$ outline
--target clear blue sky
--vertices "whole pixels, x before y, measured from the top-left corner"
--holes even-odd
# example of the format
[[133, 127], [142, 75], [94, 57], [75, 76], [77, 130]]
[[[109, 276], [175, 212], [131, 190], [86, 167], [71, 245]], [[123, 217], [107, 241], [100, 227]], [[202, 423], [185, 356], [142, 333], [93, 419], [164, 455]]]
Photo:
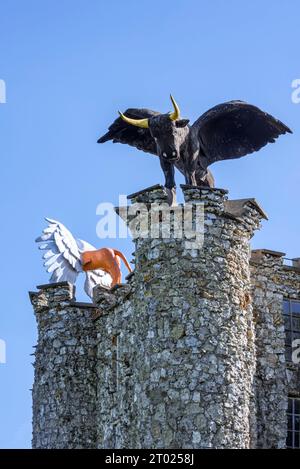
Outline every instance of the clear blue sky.
[[[183, 116], [193, 120], [214, 104], [232, 99], [242, 99], [257, 105], [282, 120], [294, 130], [294, 135], [284, 136], [258, 153], [240, 160], [217, 163], [212, 168], [217, 186], [229, 189], [231, 198], [256, 197], [271, 218], [253, 240], [253, 247], [263, 247], [286, 252], [289, 257], [300, 256], [299, 233], [300, 229], [299, 208], [300, 165], [299, 138], [300, 105], [291, 102], [291, 81], [300, 77], [299, 46], [300, 4], [298, 0], [255, 0], [250, 2], [214, 0], [209, 2], [196, 0], [109, 1], [91, 0], [2, 0], [0, 6], [0, 78], [5, 80], [7, 88], [7, 104], [0, 104], [1, 208], [1, 296], [0, 337], [7, 342], [7, 365], [0, 364], [0, 447], [30, 447], [31, 433], [31, 389], [33, 377], [30, 354], [36, 341], [36, 325], [27, 292], [47, 280], [34, 240], [44, 226], [42, 217], [47, 216], [61, 220], [75, 234], [99, 247], [104, 243], [96, 237], [96, 205], [103, 201], [118, 203], [118, 193], [127, 194], [164, 181], [157, 158], [125, 146], [108, 144], [101, 146], [96, 144], [97, 139], [116, 116], [117, 109], [124, 110], [128, 107], [147, 107], [164, 112], [170, 111], [169, 92], [173, 93], [181, 108]], [[133, 246], [129, 240], [112, 240], [103, 242], [121, 248], [129, 258]], [[177, 174], [177, 184], [183, 181]]]

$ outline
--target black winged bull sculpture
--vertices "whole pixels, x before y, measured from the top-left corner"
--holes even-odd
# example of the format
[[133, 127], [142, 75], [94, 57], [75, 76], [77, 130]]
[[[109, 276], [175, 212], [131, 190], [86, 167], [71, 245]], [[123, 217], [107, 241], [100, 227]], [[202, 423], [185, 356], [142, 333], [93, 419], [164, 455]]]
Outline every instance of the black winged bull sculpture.
[[130, 108], [112, 123], [107, 133], [99, 139], [97, 143], [103, 143], [109, 140], [116, 142], [128, 144], [146, 152], [154, 154], [159, 156], [161, 166], [165, 176], [165, 186], [167, 190], [170, 205], [175, 201], [175, 183], [174, 166], [185, 175], [186, 185], [214, 187], [214, 179], [208, 167], [216, 161], [239, 158], [259, 150], [268, 143], [273, 143], [279, 135], [292, 132], [285, 124], [254, 106], [239, 100], [231, 101], [217, 105], [203, 114], [190, 127], [188, 119], [181, 119], [179, 107], [171, 95], [174, 112], [163, 114], [147, 109], [140, 109]]

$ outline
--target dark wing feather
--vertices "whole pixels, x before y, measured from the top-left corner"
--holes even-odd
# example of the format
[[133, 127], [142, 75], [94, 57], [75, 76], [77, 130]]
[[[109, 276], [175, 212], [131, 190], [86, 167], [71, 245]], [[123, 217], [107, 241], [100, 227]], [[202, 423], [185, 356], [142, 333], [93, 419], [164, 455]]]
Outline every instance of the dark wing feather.
[[[111, 140], [115, 143], [121, 143], [133, 146], [140, 150], [157, 155], [155, 141], [151, 135], [149, 129], [144, 129], [128, 124], [119, 117], [110, 126], [107, 133], [98, 140], [98, 143], [102, 143]], [[124, 114], [128, 117], [135, 119], [151, 118], [151, 117], [159, 115], [161, 113], [146, 109], [137, 109], [131, 108], [126, 110]]]
[[205, 113], [193, 124], [192, 128], [199, 138], [201, 150], [200, 154], [205, 161], [207, 166], [219, 160], [238, 158], [259, 150], [268, 143], [272, 143], [279, 135], [292, 132], [286, 125], [272, 116], [264, 112], [257, 107], [242, 101], [231, 101], [216, 106]]

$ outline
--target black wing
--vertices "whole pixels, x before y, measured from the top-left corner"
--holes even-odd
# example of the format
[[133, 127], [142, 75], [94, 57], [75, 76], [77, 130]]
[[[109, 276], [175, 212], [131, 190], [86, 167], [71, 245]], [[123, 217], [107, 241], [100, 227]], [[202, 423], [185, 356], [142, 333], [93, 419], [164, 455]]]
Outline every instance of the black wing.
[[264, 112], [257, 107], [242, 101], [230, 101], [216, 106], [206, 112], [193, 124], [192, 128], [196, 134], [200, 142], [201, 151], [200, 156], [205, 157], [207, 166], [219, 160], [238, 158], [259, 150], [268, 143], [273, 143], [279, 135], [292, 132], [286, 125], [272, 116]]
[[[119, 116], [110, 126], [107, 133], [98, 140], [98, 143], [102, 143], [111, 140], [115, 143], [121, 143], [133, 146], [140, 150], [157, 155], [155, 141], [151, 135], [149, 129], [140, 128], [125, 122]], [[146, 109], [139, 109], [129, 108], [124, 114], [128, 117], [135, 119], [151, 118], [151, 117], [159, 115], [161, 113]]]

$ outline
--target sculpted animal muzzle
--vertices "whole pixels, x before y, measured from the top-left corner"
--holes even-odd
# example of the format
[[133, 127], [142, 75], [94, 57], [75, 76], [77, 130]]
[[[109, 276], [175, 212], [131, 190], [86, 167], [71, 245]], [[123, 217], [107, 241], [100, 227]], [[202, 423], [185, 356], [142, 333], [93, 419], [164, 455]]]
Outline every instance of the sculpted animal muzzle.
[[180, 157], [180, 152], [175, 149], [170, 149], [172, 150], [165, 150], [161, 151], [161, 152], [160, 156], [165, 160], [171, 162], [177, 161]]
[[[133, 119], [126, 116], [118, 110], [120, 116], [123, 120], [129, 124], [142, 128], [149, 128], [149, 120], [148, 118], [144, 119]], [[180, 119], [180, 109], [172, 95], [170, 95], [170, 98], [172, 102], [174, 109], [174, 111], [169, 113], [169, 116], [172, 121], [175, 121]]]

